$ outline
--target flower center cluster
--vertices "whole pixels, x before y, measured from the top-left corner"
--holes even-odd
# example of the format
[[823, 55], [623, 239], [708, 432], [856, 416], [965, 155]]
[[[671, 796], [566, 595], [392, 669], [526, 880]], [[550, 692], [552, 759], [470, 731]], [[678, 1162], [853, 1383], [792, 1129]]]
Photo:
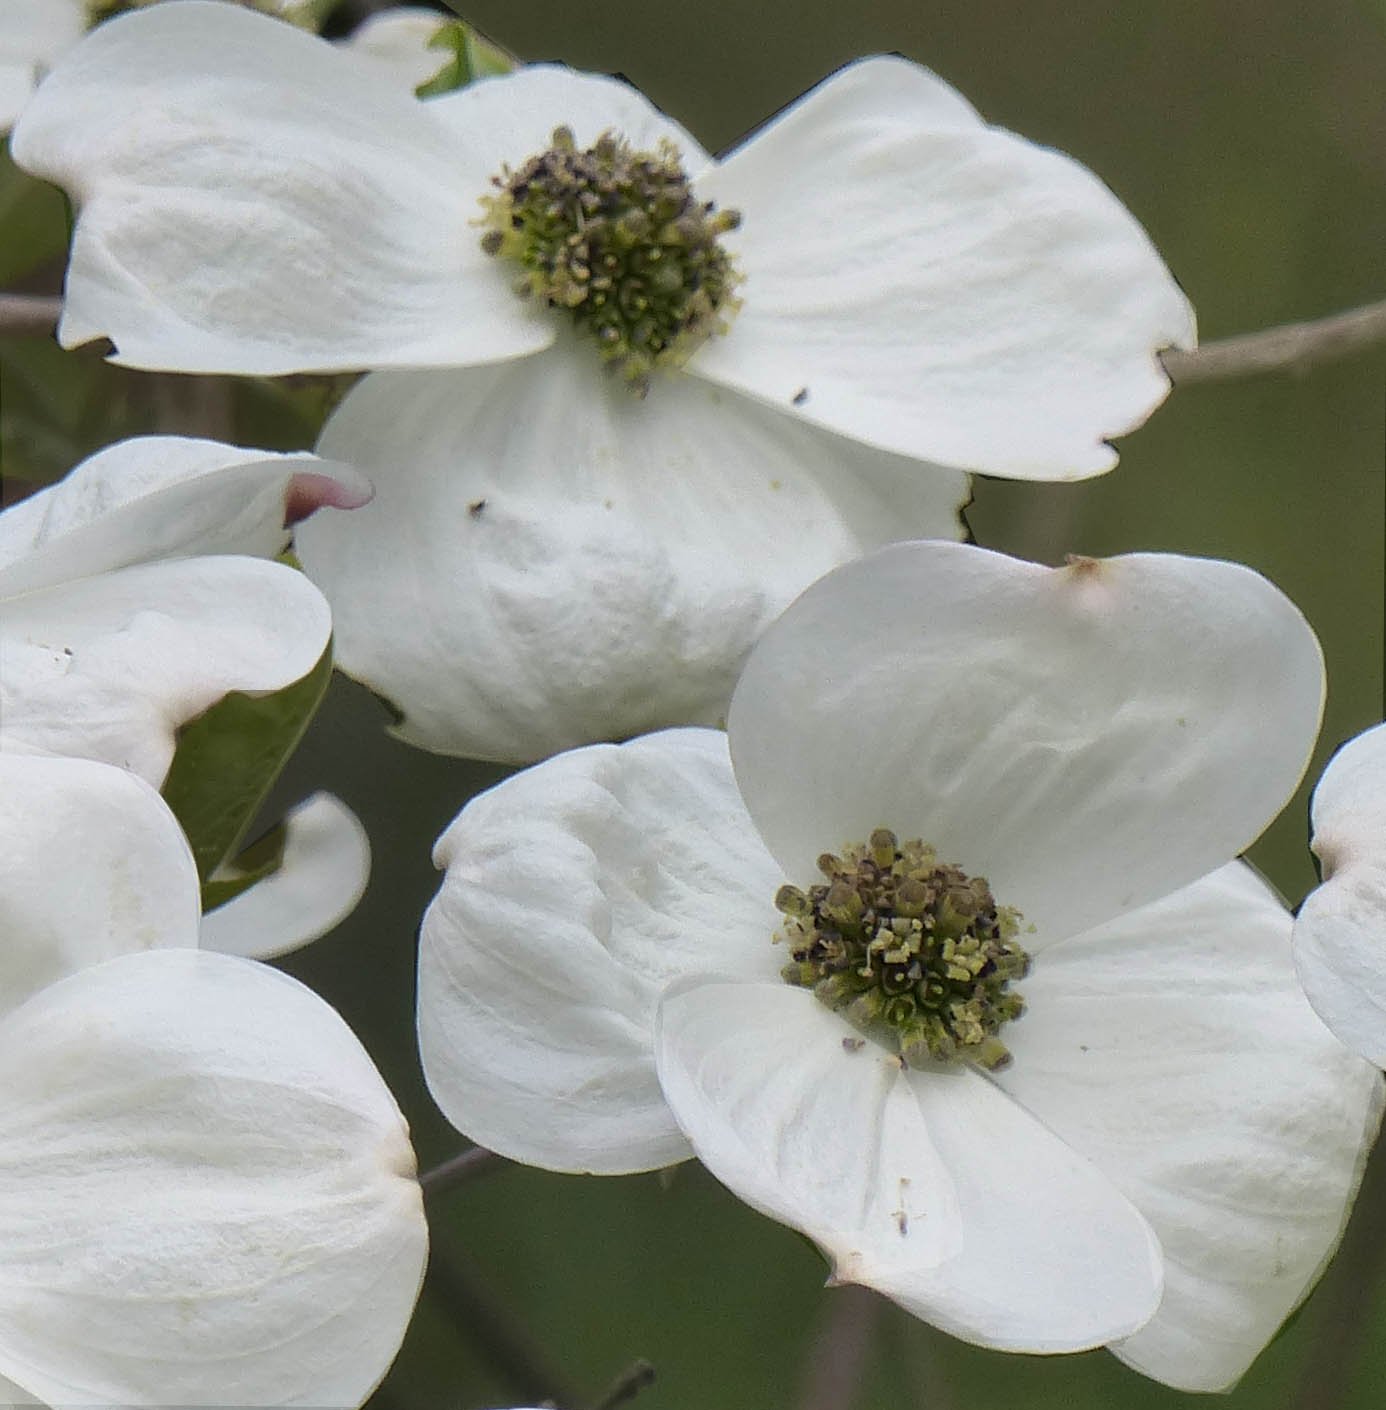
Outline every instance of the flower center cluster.
[[739, 303], [731, 294], [740, 279], [718, 236], [739, 226], [739, 214], [696, 201], [674, 145], [665, 139], [654, 153], [639, 151], [611, 131], [580, 151], [569, 128], [555, 129], [549, 149], [491, 179], [499, 192], [482, 198], [487, 228], [481, 243], [487, 253], [510, 261], [524, 271], [514, 284], [515, 292], [571, 311], [576, 326], [596, 341], [603, 362], [641, 397], [649, 390], [651, 372], [658, 366], [677, 366], [714, 332], [724, 332]]
[[1015, 941], [1021, 917], [1017, 911], [997, 904], [984, 877], [970, 877], [957, 866], [939, 862], [933, 848], [916, 839], [900, 843], [894, 833], [882, 827], [873, 832], [868, 843], [848, 845], [841, 855], [823, 854], [817, 863], [826, 880], [804, 891], [790, 884], [780, 888], [774, 902], [786, 919], [783, 936], [794, 958], [780, 972], [787, 983], [806, 988], [864, 1033], [896, 1049], [909, 1067], [962, 1059], [992, 1070], [1008, 1064], [1011, 1054], [996, 1035], [1003, 1024], [1022, 1015], [1024, 1000], [1008, 986], [1028, 974], [1029, 956]]

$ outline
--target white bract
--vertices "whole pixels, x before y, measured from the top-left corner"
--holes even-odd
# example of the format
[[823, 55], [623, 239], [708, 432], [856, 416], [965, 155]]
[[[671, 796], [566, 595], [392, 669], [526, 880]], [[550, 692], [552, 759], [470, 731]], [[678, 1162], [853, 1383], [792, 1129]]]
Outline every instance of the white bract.
[[[437, 750], [513, 760], [670, 723], [719, 721], [745, 653], [763, 626], [815, 577], [868, 548], [902, 536], [957, 537], [969, 471], [1042, 480], [1092, 476], [1116, 463], [1108, 439], [1136, 426], [1169, 390], [1155, 352], [1194, 340], [1190, 308], [1138, 225], [1095, 176], [1064, 156], [992, 127], [934, 74], [898, 58], [873, 58], [841, 70], [720, 160], [623, 82], [539, 65], [424, 102], [411, 99], [362, 57], [222, 5], [172, 0], [92, 36], [47, 80], [14, 137], [17, 161], [69, 190], [79, 206], [60, 337], [70, 345], [108, 334], [122, 363], [179, 370], [259, 373], [376, 368], [330, 421], [319, 449], [368, 468], [378, 499], [349, 523], [310, 525], [300, 539], [304, 564], [334, 602], [340, 664], [400, 708], [402, 738]], [[567, 128], [582, 149], [610, 131], [674, 170], [689, 205], [615, 275], [580, 268], [566, 286], [516, 297], [516, 279], [544, 282], [506, 257], [508, 178]], [[570, 314], [579, 284], [603, 281], [611, 342], [594, 340], [591, 309]], [[681, 302], [677, 336], [645, 366], [655, 321]], [[718, 234], [706, 265], [679, 264], [713, 226]], [[646, 205], [628, 209], [622, 231], [644, 229]]]
[[199, 941], [203, 948], [259, 959], [275, 958], [298, 948], [331, 931], [355, 909], [369, 881], [371, 856], [368, 835], [359, 820], [336, 796], [320, 791], [290, 810], [283, 820], [284, 844], [277, 870], [203, 916]]
[[360, 504], [369, 492], [345, 467], [327, 466], [311, 457], [276, 455], [174, 436], [123, 440], [91, 456], [59, 482], [0, 513], [0, 645], [6, 664], [0, 683], [0, 748], [101, 759], [131, 770], [157, 786], [162, 782], [174, 750], [176, 730], [230, 691], [265, 692], [282, 688], [308, 674], [330, 644], [331, 612], [321, 593], [299, 572], [267, 560], [289, 542], [285, 519], [317, 503]]
[[377, 64], [401, 81], [407, 90], [411, 91], [435, 78], [450, 60], [451, 52], [432, 43], [450, 21], [436, 9], [405, 5], [382, 10], [367, 16], [343, 43], [355, 53]]
[[86, 9], [83, 0], [6, 0], [0, 7], [0, 135], [8, 132], [31, 95], [40, 77], [62, 53], [76, 43], [86, 28]]
[[[61, 55], [77, 43], [92, 21], [114, 7], [99, 0], [4, 0], [0, 7], [0, 136], [9, 132], [39, 81]], [[371, 48], [389, 50], [388, 59], [402, 78], [412, 71], [404, 49], [411, 39], [420, 51], [424, 43], [416, 20], [412, 28], [403, 17], [408, 12], [400, 10], [400, 19], [386, 22], [382, 15], [381, 33], [373, 38]], [[225, 0], [221, 3], [252, 3], [264, 11], [290, 18], [304, 7], [293, 0]], [[421, 53], [413, 59], [413, 69], [425, 64]], [[155, 3], [160, 0], [133, 0], [133, 5]], [[440, 67], [435, 57], [433, 71]]]
[[[0, 513], [0, 750], [96, 759], [131, 770], [155, 786], [162, 785], [175, 749], [177, 730], [230, 692], [272, 692], [290, 685], [312, 670], [331, 642], [331, 613], [321, 592], [300, 573], [266, 559], [289, 543], [287, 524], [325, 506], [356, 507], [369, 497], [369, 487], [355, 471], [302, 455], [279, 455], [179, 437], [147, 437], [119, 442], [89, 457], [60, 481]], [[357, 822], [336, 801], [317, 807], [307, 828], [291, 820], [285, 872], [244, 894], [213, 925], [215, 946], [263, 957], [320, 934], [351, 908], [364, 885], [369, 860]]]
[[1315, 1010], [1344, 1043], [1377, 1066], [1386, 1068], [1386, 727], [1383, 723], [1348, 741], [1334, 756], [1316, 786], [1311, 804], [1312, 848], [1320, 863], [1322, 883], [1304, 902], [1294, 924], [1294, 951], [1299, 977]]
[[133, 775], [97, 762], [0, 754], [0, 907], [5, 941], [0, 971], [0, 1393], [56, 1406], [359, 1406], [395, 1356], [421, 1282], [427, 1235], [406, 1124], [370, 1059], [335, 1012], [295, 980], [249, 960], [197, 951], [198, 887], [193, 860], [173, 816], [151, 788]]
[[[1293, 605], [1254, 572], [1226, 563], [1148, 555], [1048, 569], [937, 541], [895, 546], [831, 574], [801, 597], [755, 647], [731, 705], [728, 734], [686, 729], [567, 753], [516, 776], [469, 804], [440, 839], [434, 858], [447, 874], [423, 924], [419, 987], [420, 1048], [432, 1093], [457, 1128], [501, 1154], [556, 1170], [618, 1173], [659, 1167], [694, 1154], [751, 1205], [809, 1234], [831, 1260], [834, 1281], [866, 1283], [949, 1332], [987, 1346], [1048, 1353], [1107, 1344], [1129, 1365], [1177, 1387], [1208, 1390], [1234, 1382], [1308, 1289], [1338, 1240], [1380, 1112], [1378, 1075], [1344, 1050], [1311, 1013], [1293, 977], [1286, 909], [1237, 857], [1283, 805], [1301, 777], [1318, 729], [1324, 677], [1316, 639]], [[884, 829], [925, 842], [1023, 917], [1017, 938], [1032, 958], [1023, 1015], [1000, 1028], [1009, 1066], [904, 1056], [893, 1034], [783, 978], [786, 883], [809, 889], [821, 857]]]

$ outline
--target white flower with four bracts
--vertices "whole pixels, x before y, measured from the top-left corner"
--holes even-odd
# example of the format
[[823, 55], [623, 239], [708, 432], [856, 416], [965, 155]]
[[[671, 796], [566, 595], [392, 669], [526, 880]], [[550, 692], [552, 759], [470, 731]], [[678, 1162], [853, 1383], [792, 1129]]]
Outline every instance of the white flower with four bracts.
[[[934, 74], [898, 58], [874, 58], [841, 70], [719, 160], [623, 82], [539, 65], [422, 102], [357, 56], [228, 5], [172, 0], [105, 26], [64, 59], [31, 103], [13, 139], [18, 163], [66, 187], [79, 206], [60, 335], [67, 346], [109, 335], [121, 363], [155, 368], [259, 374], [376, 368], [327, 425], [319, 450], [366, 467], [377, 499], [349, 523], [307, 525], [299, 551], [333, 603], [340, 665], [397, 705], [404, 739], [437, 750], [513, 760], [670, 723], [720, 721], [745, 652], [764, 626], [817, 575], [871, 547], [902, 536], [957, 537], [969, 471], [1046, 481], [1096, 475], [1116, 463], [1108, 439], [1136, 427], [1169, 390], [1156, 351], [1193, 341], [1191, 310], [1138, 225], [1101, 182], [1071, 159], [991, 126]], [[483, 200], [566, 127], [580, 149], [612, 131], [646, 154], [672, 143], [695, 202], [740, 218], [718, 238], [739, 280], [696, 346], [654, 371], [643, 401], [601, 370], [597, 346], [540, 297], [516, 298], [517, 267], [483, 250]], [[651, 282], [612, 292], [643, 304]]]
[[334, 1010], [294, 979], [254, 961], [198, 951], [199, 889], [193, 858], [172, 814], [149, 786], [123, 770], [87, 760], [0, 754], [0, 880], [5, 936], [0, 972], [0, 1400], [61, 1406], [359, 1406], [379, 1382], [399, 1346], [420, 1286], [428, 1236], [407, 1126], [369, 1057]]
[[1348, 741], [1333, 757], [1316, 786], [1311, 803], [1312, 848], [1319, 861], [1323, 883], [1306, 898], [1294, 922], [1294, 950], [1297, 969], [1308, 998], [1328, 1026], [1350, 1048], [1379, 1067], [1386, 1067], [1386, 727], [1383, 723]]
[[[1107, 1343], [1128, 1364], [1176, 1387], [1208, 1390], [1233, 1383], [1311, 1286], [1338, 1241], [1380, 1113], [1380, 1078], [1323, 1029], [1294, 981], [1287, 909], [1238, 857], [1294, 792], [1315, 741], [1324, 691], [1320, 648], [1297, 609], [1255, 572], [1228, 563], [1147, 555], [1047, 569], [958, 544], [901, 544], [836, 571], [805, 593], [755, 647], [732, 703], [727, 734], [687, 729], [561, 754], [472, 801], [440, 839], [434, 858], [447, 874], [422, 926], [419, 1035], [430, 1090], [457, 1128], [501, 1154], [556, 1170], [616, 1173], [658, 1168], [694, 1154], [746, 1201], [811, 1236], [831, 1261], [834, 1281], [867, 1283], [943, 1329], [988, 1347], [1058, 1353]], [[884, 829], [926, 843], [1022, 915], [1017, 938], [1032, 958], [1023, 1014], [1000, 1029], [1010, 1065], [914, 1059], [782, 977], [778, 888], [820, 881], [815, 859]]]
[[[0, 513], [0, 751], [91, 758], [128, 769], [161, 787], [174, 754], [178, 730], [232, 691], [261, 694], [284, 689], [310, 672], [330, 645], [331, 612], [320, 591], [299, 572], [269, 559], [289, 544], [289, 525], [323, 508], [355, 508], [369, 499], [369, 487], [356, 471], [303, 455], [281, 455], [181, 437], [142, 437], [119, 442], [87, 458], [62, 479]], [[281, 869], [210, 914], [207, 944], [262, 958], [296, 947], [333, 927], [358, 901], [369, 871], [369, 848], [359, 822], [336, 798], [320, 793], [288, 818]]]

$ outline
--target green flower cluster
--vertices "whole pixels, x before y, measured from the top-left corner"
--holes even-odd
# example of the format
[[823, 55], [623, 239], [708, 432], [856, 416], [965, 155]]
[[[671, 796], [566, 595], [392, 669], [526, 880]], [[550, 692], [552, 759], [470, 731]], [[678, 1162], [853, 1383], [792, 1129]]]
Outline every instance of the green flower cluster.
[[900, 842], [892, 831], [879, 827], [865, 844], [850, 844], [841, 855], [823, 854], [817, 864], [827, 879], [805, 892], [789, 884], [780, 888], [774, 902], [786, 919], [785, 936], [794, 958], [781, 972], [786, 983], [807, 988], [861, 1031], [896, 1049], [911, 1068], [964, 1058], [992, 1071], [1009, 1063], [1011, 1054], [996, 1035], [1003, 1024], [1022, 1015], [1024, 1000], [1008, 986], [1028, 973], [1030, 959], [1014, 939], [1019, 930], [1019, 912], [997, 904], [984, 877], [970, 877], [955, 865], [940, 863], [933, 848], [919, 840]]
[[579, 150], [570, 128], [555, 129], [550, 148], [492, 179], [500, 194], [482, 197], [487, 229], [481, 246], [489, 254], [515, 262], [524, 272], [514, 285], [517, 294], [571, 310], [576, 326], [596, 341], [602, 360], [643, 398], [656, 366], [678, 366], [713, 333], [725, 331], [727, 318], [739, 305], [732, 292], [740, 278], [718, 238], [739, 225], [740, 215], [696, 200], [673, 143], [662, 141], [655, 153], [634, 150], [627, 141], [608, 131], [590, 148]]

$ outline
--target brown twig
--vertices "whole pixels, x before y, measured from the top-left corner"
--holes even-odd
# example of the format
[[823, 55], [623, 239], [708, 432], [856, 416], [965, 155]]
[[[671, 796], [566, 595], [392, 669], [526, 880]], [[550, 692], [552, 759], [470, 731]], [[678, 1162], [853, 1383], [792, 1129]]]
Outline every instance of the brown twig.
[[447, 1313], [461, 1332], [472, 1339], [493, 1367], [510, 1383], [511, 1390], [527, 1404], [550, 1402], [562, 1410], [571, 1410], [580, 1403], [570, 1386], [550, 1364], [546, 1355], [530, 1332], [492, 1292], [478, 1273], [453, 1249], [444, 1250], [435, 1242], [429, 1261], [424, 1288], [426, 1297]]
[[510, 1163], [503, 1157], [481, 1146], [474, 1146], [421, 1173], [419, 1183], [426, 1199], [430, 1198], [485, 1174], [496, 1170]]
[[5, 293], [0, 295], [0, 336], [52, 336], [62, 309], [62, 299], [56, 296]]
[[1302, 372], [1319, 363], [1331, 361], [1386, 342], [1386, 300], [1323, 318], [1279, 326], [1254, 333], [1213, 341], [1190, 353], [1172, 349], [1162, 355], [1165, 368], [1175, 385], [1240, 378], [1275, 372]]
[[[1303, 372], [1310, 367], [1386, 343], [1386, 299], [1323, 318], [1279, 326], [1209, 342], [1190, 352], [1170, 348], [1161, 357], [1167, 372], [1175, 384], [1234, 379], [1276, 372]], [[52, 334], [62, 309], [62, 300], [54, 295], [0, 294], [0, 336], [39, 336]]]
[[613, 1410], [633, 1399], [655, 1381], [655, 1369], [651, 1363], [643, 1359], [637, 1359], [613, 1382], [606, 1393], [597, 1403], [593, 1410]]
[[228, 441], [234, 440], [234, 381], [226, 376], [193, 376], [165, 373], [149, 374], [148, 380], [158, 425], [162, 433]]
[[860, 1391], [869, 1350], [877, 1329], [882, 1302], [879, 1295], [862, 1286], [848, 1285], [830, 1291], [827, 1296], [802, 1374], [796, 1410], [850, 1410]]
[[1386, 1164], [1375, 1158], [1370, 1163], [1342, 1245], [1312, 1302], [1304, 1310], [1305, 1319], [1312, 1319], [1314, 1333], [1302, 1366], [1293, 1410], [1343, 1410], [1363, 1371], [1363, 1355], [1370, 1332], [1370, 1321], [1364, 1314], [1386, 1271]]

